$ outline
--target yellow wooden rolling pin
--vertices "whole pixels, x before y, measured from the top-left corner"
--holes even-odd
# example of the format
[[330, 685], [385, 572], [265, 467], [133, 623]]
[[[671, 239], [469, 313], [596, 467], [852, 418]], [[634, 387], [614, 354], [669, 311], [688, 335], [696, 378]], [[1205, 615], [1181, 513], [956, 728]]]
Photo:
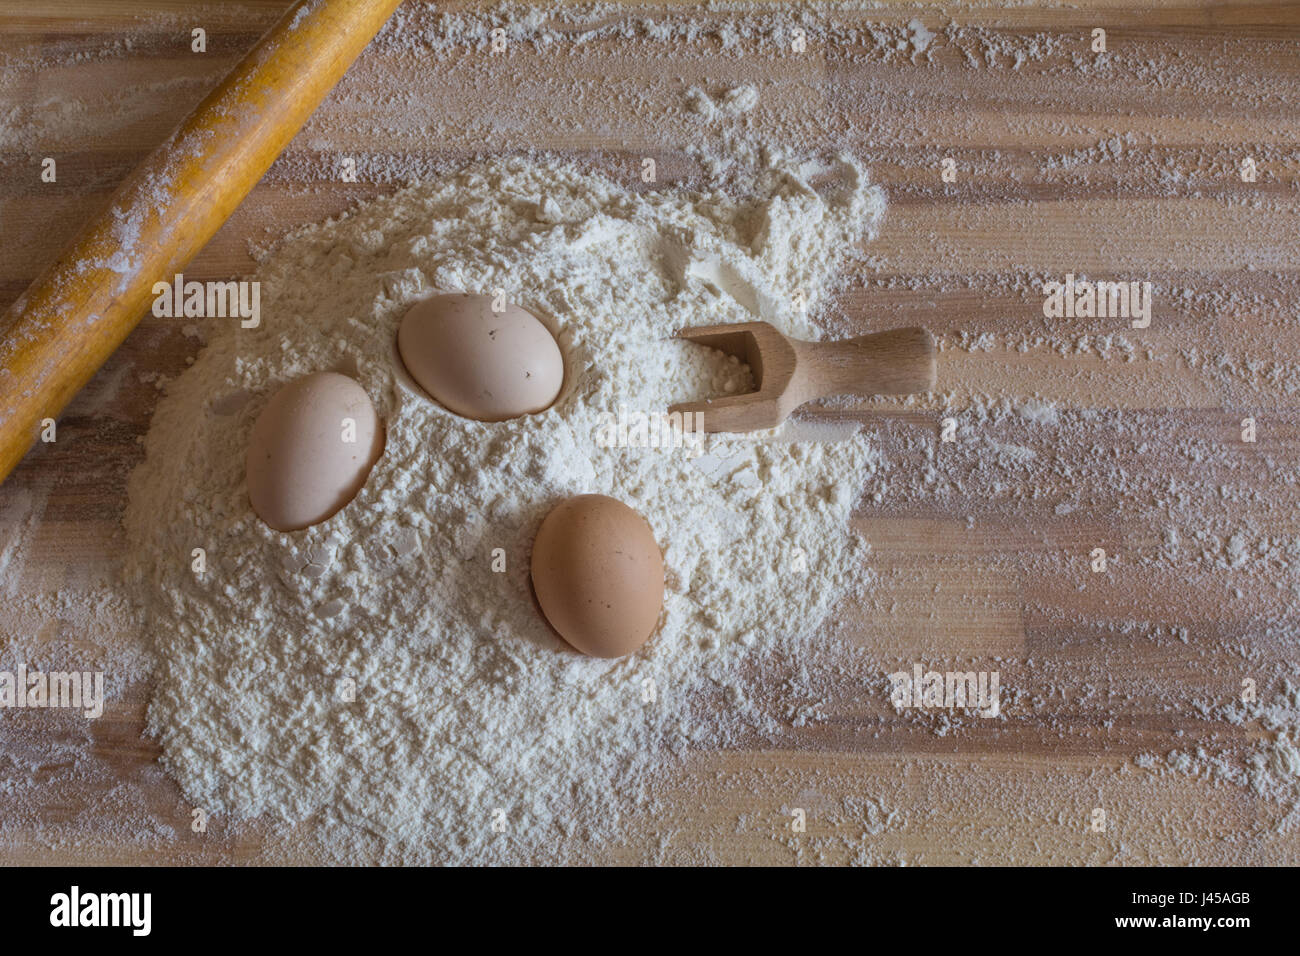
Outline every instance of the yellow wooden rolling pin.
[[104, 212], [94, 219], [0, 319], [0, 482], [10, 473], [38, 437], [43, 419], [55, 418], [134, 328], [151, 302], [154, 282], [171, 281], [221, 227], [396, 8], [401, 0], [300, 0], [181, 125], [116, 191]]

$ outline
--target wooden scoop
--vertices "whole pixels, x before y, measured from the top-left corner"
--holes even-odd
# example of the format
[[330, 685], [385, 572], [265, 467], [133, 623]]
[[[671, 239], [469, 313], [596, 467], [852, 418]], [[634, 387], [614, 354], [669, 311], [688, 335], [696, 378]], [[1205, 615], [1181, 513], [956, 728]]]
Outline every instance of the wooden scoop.
[[845, 394], [865, 396], [915, 393], [932, 390], [936, 380], [935, 342], [927, 329], [917, 327], [901, 328], [834, 342], [809, 342], [788, 338], [764, 321], [680, 329], [675, 336], [734, 355], [749, 364], [758, 387], [756, 392], [671, 406], [669, 412], [703, 412], [702, 427], [705, 432], [745, 432], [772, 428], [782, 423], [796, 408], [811, 400]]

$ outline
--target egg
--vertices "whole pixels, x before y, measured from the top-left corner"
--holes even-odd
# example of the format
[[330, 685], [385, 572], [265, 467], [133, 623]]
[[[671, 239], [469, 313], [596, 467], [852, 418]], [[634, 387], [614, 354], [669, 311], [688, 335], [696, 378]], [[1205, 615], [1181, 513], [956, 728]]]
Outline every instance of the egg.
[[365, 390], [353, 378], [334, 372], [318, 372], [286, 384], [274, 394], [253, 425], [246, 457], [246, 476], [249, 498], [254, 511], [268, 526], [279, 531], [296, 531], [328, 519], [351, 501], [360, 490], [384, 446], [383, 426]]
[[580, 652], [594, 657], [615, 658], [635, 652], [649, 639], [658, 622], [664, 598], [664, 569], [662, 556], [651, 527], [641, 514], [614, 498], [594, 493], [567, 499], [554, 507], [542, 522], [534, 542], [531, 563], [532, 584], [545, 618], [564, 640]]
[[397, 335], [398, 352], [410, 376], [435, 400], [457, 415], [482, 421], [501, 421], [547, 410], [559, 396], [564, 376], [563, 356], [553, 335], [537, 317], [517, 305], [506, 304], [502, 312], [492, 311], [493, 297], [468, 294], [438, 294], [415, 303], [402, 318]]

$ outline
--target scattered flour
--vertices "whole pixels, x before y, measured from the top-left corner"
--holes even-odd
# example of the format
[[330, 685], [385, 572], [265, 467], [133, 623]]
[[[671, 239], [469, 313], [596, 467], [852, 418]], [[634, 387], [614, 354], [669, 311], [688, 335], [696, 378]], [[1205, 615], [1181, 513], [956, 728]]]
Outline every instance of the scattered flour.
[[[748, 369], [730, 358], [668, 338], [678, 326], [752, 319], [745, 302], [776, 303], [768, 318], [801, 337], [817, 333], [790, 301], [802, 289], [814, 312], [845, 249], [874, 233], [884, 198], [851, 158], [816, 171], [831, 183], [818, 192], [802, 177], [813, 167], [779, 159], [758, 172], [758, 199], [671, 192], [637, 194], [551, 158], [481, 162], [289, 236], [261, 265], [263, 328], [222, 327], [157, 408], [145, 461], [132, 477], [126, 522], [135, 562], [131, 574], [152, 610], [158, 669], [148, 725], [164, 746], [163, 761], [196, 805], [238, 819], [262, 815], [291, 824], [313, 816], [382, 840], [399, 859], [447, 861], [535, 857], [561, 836], [607, 832], [666, 752], [723, 733], [726, 714], [691, 715], [692, 687], [726, 675], [752, 644], [797, 640], [815, 630], [839, 594], [864, 579], [866, 546], [847, 531], [856, 498], [872, 481], [876, 457], [862, 436], [834, 442], [709, 438], [706, 469], [674, 450], [598, 448], [597, 428], [618, 406], [647, 411], [748, 386]], [[531, 538], [544, 514], [560, 497], [587, 492], [610, 493], [646, 514], [665, 552], [667, 593], [661, 626], [643, 653], [615, 662], [579, 658], [551, 635], [533, 605], [527, 571]], [[498, 287], [551, 323], [567, 356], [566, 389], [556, 407], [540, 416], [489, 425], [453, 417], [407, 387], [394, 369], [393, 340], [399, 318], [414, 299], [432, 289], [486, 292]], [[243, 453], [251, 425], [273, 390], [299, 375], [326, 368], [347, 369], [365, 386], [387, 424], [387, 446], [361, 494], [337, 516], [302, 533], [273, 533], [251, 514], [243, 484]], [[207, 550], [207, 573], [191, 572], [191, 550]], [[699, 263], [726, 266], [724, 290]], [[490, 568], [497, 547], [508, 557], [505, 574]], [[334, 837], [326, 852], [340, 859], [348, 844]]]
[[1250, 781], [1255, 792], [1288, 808], [1287, 812], [1275, 825], [1279, 832], [1292, 832], [1300, 827], [1300, 686], [1286, 680], [1280, 698], [1257, 708], [1251, 715], [1269, 735], [1250, 759]]
[[[941, 394], [886, 403], [875, 423], [891, 474], [867, 478], [872, 521], [959, 522], [956, 549], [894, 564], [901, 547], [880, 542], [871, 596], [841, 602], [846, 641], [872, 639], [854, 655], [832, 641], [789, 682], [771, 662], [772, 628], [744, 632], [748, 653], [699, 649], [705, 686], [690, 693], [724, 746], [753, 746], [753, 771], [705, 771], [710, 798], [726, 808], [709, 831], [678, 828], [683, 795], [641, 808], [647, 839], [736, 860], [1025, 863], [1054, 852], [1073, 862], [1254, 862], [1300, 806], [1300, 788], [1285, 771], [1299, 739], [1294, 696], [1278, 704], [1284, 679], [1296, 687], [1300, 541], [1295, 532], [1294, 412], [1300, 377], [1292, 343], [1300, 300], [1293, 259], [1297, 151], [1272, 118], [1295, 111], [1295, 82], [1280, 66], [1287, 39], [1246, 30], [1207, 37], [1191, 17], [1093, 53], [1078, 24], [961, 3], [931, 17], [932, 40], [901, 11], [869, 1], [825, 4], [714, 3], [690, 8], [472, 3], [448, 7], [408, 0], [264, 183], [266, 207], [298, 221], [337, 186], [339, 151], [371, 144], [357, 159], [362, 181], [378, 190], [416, 179], [432, 183], [481, 149], [508, 154], [572, 142], [600, 168], [642, 143], [687, 144], [693, 164], [660, 167], [664, 180], [706, 186], [761, 160], [766, 143], [846, 150], [889, 180], [898, 235], [840, 273], [818, 323], [855, 335], [863, 308], [934, 328], [944, 360]], [[59, 444], [60, 468], [31, 463], [0, 489], [7, 660], [97, 666], [110, 674], [110, 721], [58, 724], [48, 712], [2, 715], [6, 858], [58, 848], [72, 860], [92, 859], [106, 828], [108, 853], [160, 844], [170, 859], [236, 859], [260, 827], [230, 827], [238, 844], [192, 839], [187, 813], [139, 740], [136, 707], [149, 666], [116, 582], [65, 579], [61, 534], [86, 501], [118, 501], [117, 485], [134, 461], [139, 397], [84, 415], [104, 459], [79, 470], [78, 440]], [[18, 212], [5, 225], [15, 251], [14, 275], [31, 275], [130, 168], [133, 147], [159, 142], [278, 11], [212, 3], [149, 11], [111, 38], [68, 29], [0, 38], [0, 139], [10, 158]], [[1090, 203], [1113, 194], [1124, 206], [1105, 254], [1069, 264], [1109, 276], [1116, 256], [1151, 279], [1165, 312], [1150, 331], [1037, 319], [1043, 281], [1060, 277], [1053, 244], [1016, 245], [1045, 195]], [[880, 675], [948, 633], [953, 654], [975, 653], [970, 634], [1014, 637], [978, 654], [1010, 687], [997, 752], [1031, 754], [1054, 739], [1116, 766], [975, 765], [989, 727], [935, 714], [873, 720]], [[239, 429], [291, 367], [243, 370], [227, 347], [229, 370], [209, 408]], [[823, 793], [861, 794], [861, 804], [819, 806], [840, 827], [791, 839], [779, 801]], [[59, 151], [100, 156], [93, 169], [60, 166], [58, 201], [41, 194], [41, 215], [23, 214], [30, 168]], [[161, 390], [180, 362], [166, 346], [149, 373], [119, 363], [104, 397], [146, 381]], [[1240, 138], [1200, 127], [1189, 104], [1225, 99], [1241, 107]], [[1079, 559], [1102, 532], [1122, 549], [1113, 580], [1078, 575]], [[1098, 788], [1122, 797], [1106, 840], [1076, 839]], [[203, 58], [181, 56], [195, 18], [232, 39]], [[764, 758], [814, 747], [836, 727], [845, 736], [832, 763]], [[960, 183], [932, 190], [933, 169], [959, 134]], [[690, 738], [657, 715], [632, 739], [689, 745]], [[929, 585], [978, 552], [970, 593]], [[225, 657], [193, 661], [212, 641], [189, 647], [178, 672], [220, 675]], [[864, 744], [903, 751], [869, 773], [852, 758]], [[739, 376], [720, 364], [682, 388], [721, 390]], [[235, 561], [242, 525], [201, 523]], [[1262, 188], [1236, 184], [1243, 141], [1259, 163]], [[332, 593], [319, 600], [352, 630], [358, 604]], [[936, 447], [928, 417], [958, 419], [957, 442]], [[1260, 710], [1233, 705], [1242, 675], [1258, 679]], [[1261, 419], [1261, 443], [1245, 447], [1233, 436], [1245, 413]], [[994, 97], [1004, 110], [952, 112], [952, 97]], [[745, 87], [777, 94], [764, 110], [725, 97]], [[815, 56], [776, 63], [798, 27]], [[760, 742], [728, 729], [735, 717], [773, 724]], [[351, 343], [375, 312], [363, 301], [340, 339]], [[251, 555], [277, 575], [284, 550], [266, 543]], [[113, 569], [124, 548], [116, 529], [98, 546]], [[806, 63], [824, 63], [805, 90], [786, 85]], [[505, 56], [485, 55], [497, 26], [510, 36]], [[203, 495], [213, 481], [196, 471], [183, 495]], [[308, 577], [331, 567], [312, 550], [301, 570]], [[322, 304], [324, 327], [340, 329], [339, 304]], [[351, 859], [392, 859], [381, 841]], [[209, 599], [181, 590], [175, 614]], [[1294, 840], [1264, 858], [1295, 862]], [[1173, 733], [1151, 733], [1151, 715], [1172, 720]], [[494, 642], [484, 641], [484, 671], [498, 665]], [[1002, 115], [1022, 148], [1003, 148]], [[310, 800], [329, 801], [326, 785], [310, 780]], [[346, 857], [354, 812], [333, 854]], [[1049, 100], [1071, 104], [1068, 116], [1040, 109]], [[394, 550], [430, 543], [413, 531]], [[747, 468], [734, 481], [753, 488], [761, 480]], [[81, 577], [82, 545], [65, 569]], [[184, 420], [219, 444], [207, 422]], [[682, 97], [693, 83], [710, 102]], [[730, 474], [720, 453], [709, 473]]]
[[935, 36], [919, 19], [911, 19], [907, 25], [907, 39], [913, 51], [913, 58], [927, 50]]
[[754, 86], [747, 84], [730, 88], [716, 97], [712, 97], [705, 91], [697, 87], [692, 87], [687, 93], [687, 101], [690, 109], [706, 121], [715, 121], [721, 118], [737, 117], [752, 110], [759, 103], [759, 94]]

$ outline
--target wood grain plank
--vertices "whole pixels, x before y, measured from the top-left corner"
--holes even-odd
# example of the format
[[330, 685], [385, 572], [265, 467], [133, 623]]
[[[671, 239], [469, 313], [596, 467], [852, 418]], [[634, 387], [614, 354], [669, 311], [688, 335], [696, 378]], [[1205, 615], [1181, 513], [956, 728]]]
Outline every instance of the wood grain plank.
[[[761, 97], [746, 130], [859, 155], [891, 199], [880, 237], [864, 247], [825, 318], [840, 332], [925, 323], [941, 336], [940, 392], [932, 397], [827, 406], [809, 415], [861, 421], [886, 462], [880, 501], [865, 495], [852, 524], [871, 546], [860, 592], [844, 599], [822, 638], [836, 665], [808, 683], [796, 662], [764, 662], [768, 709], [782, 727], [720, 752], [694, 753], [655, 786], [656, 806], [627, 820], [608, 847], [570, 846], [578, 858], [621, 861], [815, 863], [1297, 863], [1297, 836], [1272, 829], [1276, 806], [1210, 774], [1161, 770], [1170, 752], [1253, 753], [1267, 735], [1231, 715], [1244, 676], [1271, 692], [1300, 666], [1298, 582], [1280, 555], [1299, 537], [1300, 269], [1294, 230], [1300, 208], [1300, 4], [1090, 1], [1064, 6], [890, 4], [825, 14], [833, 30], [804, 57], [772, 56], [759, 33], [726, 50], [715, 37], [645, 48], [611, 36], [578, 50], [512, 49], [513, 78], [487, 53], [469, 48], [443, 62], [381, 37], [189, 271], [200, 279], [249, 273], [250, 247], [477, 154], [552, 149], [635, 187], [640, 156], [660, 158], [661, 184], [704, 182], [699, 163], [682, 148], [702, 133], [684, 95], [754, 81]], [[6, 305], [235, 58], [287, 7], [285, 0], [193, 5], [175, 0], [38, 4], [0, 1], [0, 306]], [[263, 824], [190, 833], [188, 808], [142, 733], [149, 686], [142, 679], [120, 689], [102, 720], [43, 741], [16, 715], [4, 715], [0, 756], [37, 770], [23, 783], [44, 795], [43, 828], [5, 832], [5, 862], [263, 862], [296, 853], [296, 840]], [[0, 490], [0, 546], [22, 531], [27, 563], [0, 573], [0, 596], [108, 580], [116, 571], [126, 482], [160, 390], [200, 349], [204, 325], [147, 318], [60, 422], [60, 442], [37, 450]], [[895, 711], [888, 698], [888, 671], [915, 663], [1000, 670], [1006, 719]], [[1152, 280], [1158, 291], [1152, 328], [1135, 331], [1119, 320], [1046, 320], [1039, 285], [1066, 272]], [[0, 604], [0, 654], [21, 635], [87, 653], [118, 632], [108, 609], [89, 635], [69, 614]], [[940, 35], [919, 61], [871, 38], [836, 39], [834, 25], [898, 31], [917, 15]], [[633, 13], [725, 23], [739, 14], [667, 3]], [[205, 57], [186, 53], [189, 25], [200, 19], [212, 38]], [[1096, 65], [1086, 43], [1092, 25], [1108, 29], [1108, 62]], [[357, 156], [364, 183], [338, 183], [337, 160]], [[1259, 182], [1241, 183], [1237, 164], [1248, 153], [1259, 161]], [[59, 183], [39, 183], [41, 156], [58, 156]], [[1056, 406], [1045, 422], [1017, 410], [1031, 399]], [[493, 107], [516, 96], [537, 104], [528, 116]], [[1087, 556], [1106, 546], [1111, 570], [1094, 575]], [[1087, 831], [1093, 807], [1108, 809], [1107, 833]], [[1258, 443], [1239, 441], [1243, 416], [1258, 419]], [[939, 421], [957, 418], [959, 441], [940, 443]], [[809, 811], [808, 832], [789, 831], [791, 808]], [[945, 155], [958, 161], [956, 184], [937, 176]]]

